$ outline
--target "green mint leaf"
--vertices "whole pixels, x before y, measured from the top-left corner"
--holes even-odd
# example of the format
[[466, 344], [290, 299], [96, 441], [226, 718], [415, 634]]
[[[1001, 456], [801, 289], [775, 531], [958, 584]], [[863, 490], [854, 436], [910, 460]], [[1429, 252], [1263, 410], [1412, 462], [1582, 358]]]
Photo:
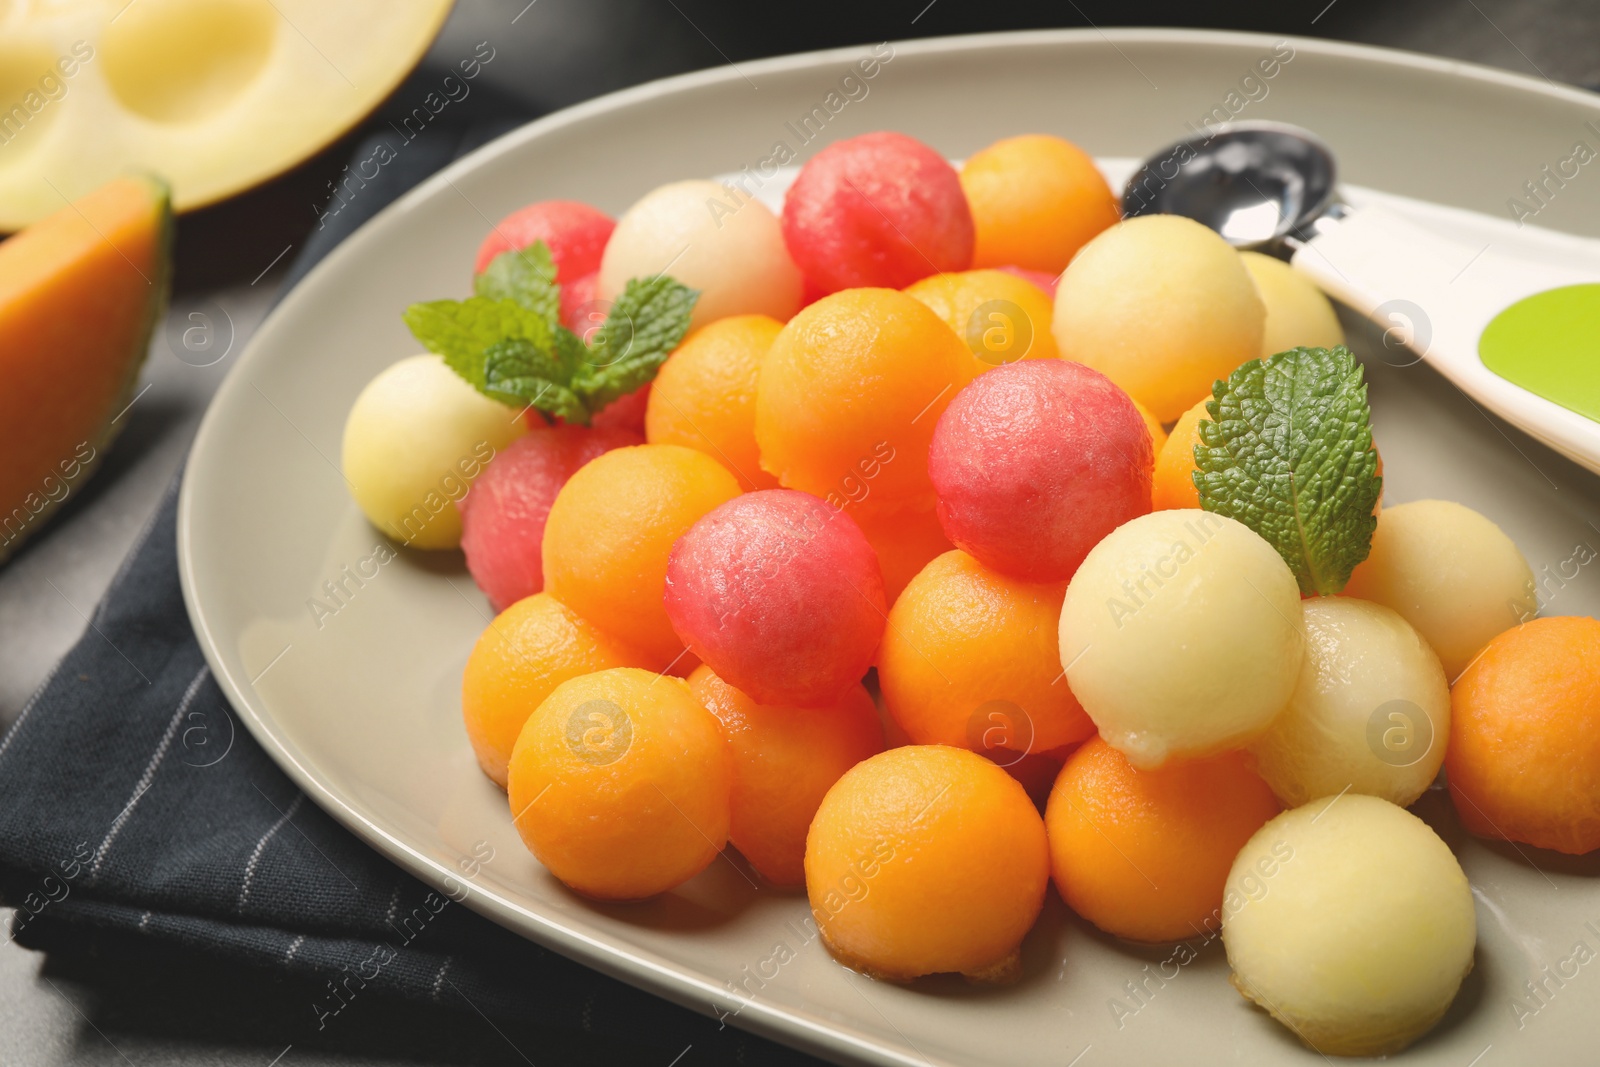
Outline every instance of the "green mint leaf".
[[1243, 522], [1273, 545], [1293, 571], [1303, 594], [1331, 595], [1343, 589], [1353, 568], [1367, 557], [1376, 523], [1374, 511], [1381, 490], [1362, 369], [1346, 347], [1298, 348], [1243, 364], [1225, 381], [1216, 382], [1207, 409], [1212, 419], [1199, 421], [1195, 479], [1202, 508]]
[[494, 258], [486, 269], [474, 279], [475, 295], [498, 300], [511, 300], [553, 323], [559, 318], [559, 288], [555, 282], [556, 271], [548, 248], [543, 241], [536, 241], [526, 249], [503, 252]]
[[597, 412], [610, 403], [650, 382], [669, 354], [676, 348], [686, 333], [699, 292], [684, 286], [669, 276], [661, 275], [650, 279], [630, 279], [608, 313], [606, 321], [593, 338], [588, 353], [589, 372], [578, 387], [590, 410]]
[[451, 368], [466, 381], [495, 399], [506, 401], [488, 390], [484, 365], [488, 348], [503, 340], [526, 340], [539, 349], [548, 350], [552, 344], [552, 329], [544, 317], [511, 300], [475, 296], [464, 301], [442, 300], [410, 305], [402, 319], [416, 338], [430, 351], [440, 355]]
[[557, 324], [552, 333], [552, 353], [560, 361], [569, 381], [577, 388], [592, 376], [595, 369], [590, 362], [590, 350], [578, 335], [564, 326]]
[[455, 372], [485, 395], [511, 406], [532, 408], [577, 424], [588, 424], [595, 412], [648, 383], [685, 334], [698, 293], [665, 276], [628, 281], [591, 346], [559, 322], [559, 292], [547, 248], [538, 241], [526, 251], [501, 253], [475, 281], [476, 295], [463, 301], [443, 300], [411, 305], [402, 318], [425, 348], [440, 355]]
[[526, 339], [506, 339], [488, 347], [485, 358], [486, 393], [505, 402], [523, 405], [575, 422], [588, 423], [589, 411], [569, 386], [571, 371], [553, 347], [541, 348]]

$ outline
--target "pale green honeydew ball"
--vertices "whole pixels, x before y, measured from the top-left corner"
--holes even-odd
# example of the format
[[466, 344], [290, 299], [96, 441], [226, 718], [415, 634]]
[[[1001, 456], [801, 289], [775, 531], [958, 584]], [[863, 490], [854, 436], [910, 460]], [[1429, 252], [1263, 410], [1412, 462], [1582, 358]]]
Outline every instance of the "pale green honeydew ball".
[[424, 354], [403, 359], [380, 372], [360, 393], [347, 416], [342, 444], [342, 469], [354, 498], [369, 521], [388, 536], [413, 548], [447, 549], [458, 547], [462, 528], [456, 504], [495, 454], [526, 431], [517, 410], [485, 397], [446, 366], [438, 355]]
[[1266, 310], [1261, 348], [1262, 358], [1298, 347], [1333, 348], [1347, 341], [1331, 302], [1307, 277], [1282, 260], [1257, 252], [1241, 251], [1240, 258], [1253, 281]]
[[1430, 1029], [1445, 1014], [1472, 965], [1476, 939], [1475, 908], [1468, 880], [1450, 849], [1422, 820], [1378, 797], [1349, 793], [1317, 800], [1279, 815], [1264, 825], [1241, 850], [1231, 869], [1223, 899], [1222, 934], [1235, 988], [1286, 1025], [1309, 1046], [1326, 1055], [1375, 1056], [1397, 1052]]
[[1207, 226], [1182, 216], [1155, 214], [1127, 219], [1101, 232], [1079, 250], [1059, 280], [1051, 327], [1061, 356], [1102, 372], [1162, 422], [1174, 421], [1209, 393], [1215, 380], [1227, 377], [1241, 364], [1260, 355], [1266, 308], [1238, 252]]
[[1271, 545], [1239, 521], [1199, 510], [1175, 509], [1145, 514], [1117, 528], [1092, 549], [1069, 583], [1060, 620], [1060, 651], [1069, 686], [1104, 738], [1140, 769], [1154, 769], [1169, 759], [1199, 757], [1242, 746], [1264, 732], [1287, 703], [1298, 676], [1302, 654], [1300, 593], [1294, 576]]
[[612, 302], [622, 293], [628, 280], [666, 274], [700, 293], [692, 313], [691, 330], [727, 316], [761, 313], [786, 322], [801, 306], [803, 277], [786, 250], [779, 219], [762, 203], [710, 180], [687, 180], [667, 184], [650, 191], [623, 214], [607, 243], [597, 279], [597, 297]]
[[1305, 652], [1292, 698], [1267, 732], [1250, 745], [1259, 772], [1283, 804], [1292, 807], [1346, 790], [1384, 798], [1404, 808], [1417, 799], [1435, 778], [1444, 758], [1450, 723], [1450, 690], [1437, 656], [1415, 629], [1395, 612], [1378, 604], [1346, 597], [1308, 599], [1303, 605]]
[[1427, 640], [1439, 657], [1448, 677], [1454, 681], [1492, 637], [1534, 616], [1538, 607], [1533, 573], [1513, 541], [1491, 519], [1458, 503], [1440, 500], [1420, 500], [1381, 509], [1369, 556], [1352, 574], [1344, 594], [1380, 603], [1396, 611]]

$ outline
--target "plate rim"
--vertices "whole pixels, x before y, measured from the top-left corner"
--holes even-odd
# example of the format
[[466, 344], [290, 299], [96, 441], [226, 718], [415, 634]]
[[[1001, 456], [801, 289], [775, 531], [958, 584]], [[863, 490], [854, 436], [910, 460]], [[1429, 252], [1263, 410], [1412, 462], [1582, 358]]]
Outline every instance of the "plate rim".
[[[781, 73], [857, 59], [859, 44], [724, 64], [630, 86], [553, 112], [515, 128], [445, 166], [381, 209], [316, 263], [293, 288], [281, 294], [245, 346], [208, 404], [184, 462], [176, 516], [179, 578], [186, 612], [208, 667], [235, 713], [277, 766], [326, 813], [404, 871], [442, 892], [464, 885], [448, 866], [428, 857], [364, 812], [360, 804], [314, 767], [280, 727], [248, 678], [237, 677], [222, 654], [220, 635], [210, 623], [196, 567], [194, 466], [226, 426], [220, 413], [231, 395], [248, 387], [243, 369], [265, 358], [262, 338], [280, 317], [292, 314], [301, 294], [357, 256], [371, 232], [414, 204], [452, 186], [456, 179], [539, 136], [660, 96], [738, 81], [750, 73]], [[473, 885], [459, 901], [504, 928], [600, 972], [706, 1016], [717, 1017], [719, 1002], [734, 1005], [723, 1018], [740, 1028], [829, 1058], [905, 1067], [931, 1062], [925, 1055], [910, 1056], [852, 1030], [812, 1020], [760, 1000], [732, 992], [638, 947], [617, 948]], [[1020, 30], [892, 41], [896, 55], [931, 56], [1085, 43], [1118, 44], [1196, 44], [1215, 47], [1270, 45], [1284, 40], [1305, 54], [1386, 65], [1475, 81], [1600, 111], [1600, 95], [1578, 87], [1471, 62], [1388, 47], [1285, 34], [1172, 27], [1107, 27]]]

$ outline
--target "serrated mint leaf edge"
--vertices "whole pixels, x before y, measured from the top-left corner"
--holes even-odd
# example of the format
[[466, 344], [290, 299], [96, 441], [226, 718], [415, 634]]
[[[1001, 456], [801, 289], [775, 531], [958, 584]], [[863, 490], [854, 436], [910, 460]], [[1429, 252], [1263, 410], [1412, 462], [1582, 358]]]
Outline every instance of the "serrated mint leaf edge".
[[560, 287], [556, 282], [556, 269], [547, 245], [540, 239], [524, 249], [501, 252], [493, 258], [488, 266], [474, 278], [474, 294], [493, 299], [509, 299], [545, 318], [552, 326], [559, 321]]
[[[1205, 409], [1212, 418], [1200, 420], [1197, 430], [1202, 442], [1193, 449], [1195, 469], [1191, 474], [1203, 509], [1241, 521], [1269, 542], [1290, 567], [1303, 594], [1331, 595], [1343, 590], [1352, 572], [1370, 553], [1383, 479], [1377, 472], [1377, 456], [1372, 444], [1370, 413], [1363, 367], [1344, 345], [1330, 349], [1297, 348], [1243, 364], [1226, 379], [1216, 382]], [[1289, 494], [1285, 498], [1294, 528], [1295, 548], [1289, 552], [1271, 528], [1261, 529], [1261, 514], [1272, 509], [1240, 499], [1238, 480], [1227, 475], [1236, 468], [1262, 493], [1270, 493], [1273, 472], [1251, 471], [1236, 444], [1241, 435], [1223, 436], [1222, 427], [1232, 402], [1250, 437], [1261, 438], [1271, 414], [1258, 425], [1248, 422], [1246, 402], [1256, 400], [1290, 421], [1283, 433], [1290, 448], [1296, 441], [1295, 416], [1304, 412], [1308, 403], [1300, 399], [1299, 379], [1308, 359], [1332, 368], [1322, 378], [1332, 384], [1331, 391], [1304, 393], [1308, 399], [1325, 396], [1330, 404], [1344, 395], [1343, 410], [1353, 413], [1349, 433], [1365, 440], [1366, 448], [1351, 452], [1330, 482], [1336, 495], [1339, 484], [1352, 477], [1366, 485], [1353, 488], [1349, 501], [1314, 533], [1307, 531], [1307, 519], [1326, 508], [1325, 498], [1302, 507], [1303, 480], [1298, 477], [1298, 461], [1288, 461]], [[1292, 405], [1288, 412], [1272, 401], [1272, 376], [1285, 361], [1292, 364], [1287, 377], [1294, 383]], [[1259, 397], [1241, 388], [1258, 374], [1261, 384]], [[1325, 436], [1301, 428], [1300, 439], [1315, 442]], [[1301, 447], [1299, 459], [1317, 449]], [[1340, 535], [1339, 526], [1352, 527]], [[1364, 468], [1351, 472], [1352, 463]]]
[[[688, 332], [693, 310], [701, 294], [665, 274], [647, 279], [629, 279], [610, 309], [600, 332], [601, 342], [590, 347], [589, 361], [597, 378], [607, 369], [622, 362], [640, 360], [657, 352], [662, 353], [662, 359], [679, 345]], [[620, 344], [623, 351], [613, 353]]]
[[[485, 362], [489, 348], [507, 340], [524, 340], [538, 347], [550, 348], [551, 330], [544, 318], [513, 301], [474, 296], [464, 300], [438, 300], [411, 304], [402, 315], [402, 320], [425, 349], [440, 356], [451, 369], [485, 395], [504, 403], [503, 397], [490, 390], [485, 373]], [[493, 327], [485, 328], [484, 323], [493, 318]]]

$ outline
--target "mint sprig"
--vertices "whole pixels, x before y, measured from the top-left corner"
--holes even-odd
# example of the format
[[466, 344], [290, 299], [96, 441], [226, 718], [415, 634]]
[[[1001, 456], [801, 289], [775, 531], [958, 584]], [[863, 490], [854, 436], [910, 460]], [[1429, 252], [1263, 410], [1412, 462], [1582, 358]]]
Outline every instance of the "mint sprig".
[[1202, 443], [1194, 448], [1197, 469], [1193, 475], [1203, 509], [1239, 520], [1270, 542], [1289, 566], [1304, 594], [1330, 595], [1342, 591], [1354, 567], [1367, 557], [1376, 523], [1374, 512], [1381, 490], [1362, 368], [1346, 347], [1298, 348], [1243, 364], [1224, 381], [1217, 381], [1198, 431]]
[[583, 400], [570, 386], [572, 374], [555, 344], [544, 350], [523, 339], [510, 338], [496, 342], [486, 350], [484, 359], [485, 393], [497, 399], [508, 397], [521, 405], [530, 404], [540, 410], [573, 422], [588, 423], [591, 411]]
[[470, 384], [503, 403], [517, 403], [517, 397], [497, 395], [488, 390], [484, 370], [484, 358], [489, 348], [502, 341], [522, 340], [543, 351], [552, 345], [552, 329], [547, 318], [512, 300], [475, 296], [462, 301], [440, 300], [410, 305], [403, 315], [403, 320], [416, 338], [429, 350], [440, 355], [453, 370]]
[[543, 241], [537, 241], [526, 249], [501, 253], [474, 279], [474, 291], [476, 295], [493, 299], [509, 299], [553, 322], [559, 315], [559, 288], [555, 281], [556, 271], [550, 252]]
[[593, 415], [617, 399], [646, 385], [685, 335], [699, 293], [665, 275], [629, 281], [588, 343], [559, 322], [560, 292], [549, 251], [542, 241], [526, 249], [499, 254], [475, 280], [475, 296], [462, 301], [442, 300], [411, 305], [402, 318], [420, 342], [483, 394], [510, 406], [529, 407], [573, 423], [588, 424]]
[[589, 348], [589, 362], [595, 373], [577, 386], [595, 412], [622, 396], [635, 391], [653, 379], [663, 362], [686, 334], [699, 292], [685, 287], [668, 276], [629, 280], [609, 311], [605, 322], [592, 336]]

